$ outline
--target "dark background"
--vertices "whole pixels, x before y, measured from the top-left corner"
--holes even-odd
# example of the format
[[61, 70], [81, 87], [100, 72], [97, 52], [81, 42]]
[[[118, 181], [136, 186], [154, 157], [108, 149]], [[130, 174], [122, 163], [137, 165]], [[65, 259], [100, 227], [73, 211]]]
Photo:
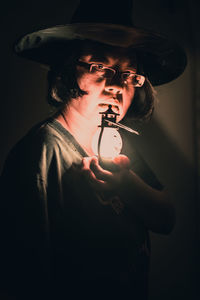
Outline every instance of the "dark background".
[[[188, 64], [184, 73], [177, 79], [170, 83], [156, 88], [158, 94], [154, 118], [151, 122], [142, 126], [140, 141], [144, 157], [171, 194], [177, 213], [177, 224], [172, 234], [166, 236], [151, 234], [152, 242], [152, 252], [150, 282], [150, 300], [198, 299], [199, 271], [199, 179], [198, 175], [200, 156], [200, 121], [199, 117], [200, 107], [200, 91], [198, 84], [200, 79], [199, 36], [199, 0], [189, 0], [182, 1], [176, 0], [163, 1], [159, 0], [140, 0], [139, 2], [133, 1], [133, 19], [135, 25], [155, 30], [168, 36], [184, 46], [188, 56]], [[35, 63], [21, 59], [12, 53], [12, 45], [15, 40], [26, 33], [45, 27], [61, 24], [68, 23], [78, 3], [74, 0], [66, 1], [62, 0], [52, 1], [19, 1], [1, 3], [0, 17], [1, 21], [0, 31], [1, 45], [0, 49], [1, 55], [1, 93], [0, 126], [1, 133], [0, 162], [0, 171], [9, 150], [27, 131], [34, 124], [47, 117], [51, 111], [46, 102], [46, 92], [47, 88], [46, 75], [47, 71]], [[102, 3], [94, 1], [95, 5]]]

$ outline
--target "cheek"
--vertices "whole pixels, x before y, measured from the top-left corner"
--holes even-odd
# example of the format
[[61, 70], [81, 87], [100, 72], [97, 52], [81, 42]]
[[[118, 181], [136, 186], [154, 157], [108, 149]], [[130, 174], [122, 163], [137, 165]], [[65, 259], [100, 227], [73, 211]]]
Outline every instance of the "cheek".
[[96, 79], [95, 80], [94, 76], [90, 76], [90, 74], [85, 74], [81, 76], [77, 79], [78, 84], [80, 88], [81, 89], [89, 93], [90, 94], [96, 93], [100, 90], [98, 89], [102, 89], [104, 85], [102, 80]]
[[124, 103], [124, 107], [125, 109], [126, 107], [127, 111], [130, 106], [132, 104], [135, 92], [135, 90], [133, 86], [132, 88], [128, 89], [124, 95], [124, 101], [125, 99]]
[[135, 92], [134, 88], [129, 90], [128, 89], [125, 93], [124, 91], [123, 98], [123, 112], [121, 118], [120, 116], [120, 120], [125, 116], [129, 108], [134, 100], [133, 101], [134, 95], [134, 90]]

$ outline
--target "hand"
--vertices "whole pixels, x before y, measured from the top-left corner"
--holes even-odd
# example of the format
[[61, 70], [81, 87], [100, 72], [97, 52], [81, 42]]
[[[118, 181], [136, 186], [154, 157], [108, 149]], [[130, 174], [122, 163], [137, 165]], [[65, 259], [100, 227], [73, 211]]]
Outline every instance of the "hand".
[[[89, 181], [93, 187], [99, 194], [103, 193], [106, 199], [100, 202], [111, 205], [118, 215], [120, 214], [125, 204], [128, 207], [130, 212], [133, 213], [133, 219], [136, 216], [143, 222], [144, 226], [154, 232], [168, 234], [173, 228], [175, 220], [175, 214], [173, 206], [165, 190], [158, 191], [147, 184], [130, 169], [130, 162], [127, 156], [120, 155], [113, 160], [113, 163], [117, 165], [118, 169], [115, 173], [104, 169], [99, 165], [97, 157], [84, 158], [82, 162], [82, 168]], [[112, 197], [118, 196], [119, 200], [116, 204], [112, 202]]]
[[112, 172], [107, 170], [101, 167], [98, 161], [98, 158], [94, 156], [95, 157], [89, 157], [83, 158], [82, 165], [82, 171], [84, 172], [88, 179], [90, 183], [96, 191], [103, 192], [112, 192], [116, 194], [118, 194], [118, 192], [123, 186], [127, 179], [127, 176], [129, 176], [130, 161], [128, 157], [124, 155], [120, 155], [116, 157], [110, 162], [112, 163], [117, 167], [116, 170], [118, 171]]

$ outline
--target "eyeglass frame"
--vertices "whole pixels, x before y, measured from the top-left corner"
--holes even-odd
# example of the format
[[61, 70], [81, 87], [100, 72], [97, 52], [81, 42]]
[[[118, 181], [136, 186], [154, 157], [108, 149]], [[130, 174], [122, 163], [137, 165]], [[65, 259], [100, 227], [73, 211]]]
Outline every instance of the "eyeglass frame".
[[128, 71], [124, 72], [120, 72], [117, 70], [107, 66], [103, 66], [105, 65], [102, 63], [96, 63], [94, 62], [90, 63], [84, 62], [80, 60], [78, 60], [77, 63], [79, 65], [85, 67], [92, 73], [92, 67], [95, 66], [101, 65], [103, 67], [102, 70], [104, 69], [108, 69], [112, 71], [113, 72], [113, 76], [111, 77], [104, 77], [108, 79], [113, 79], [116, 73], [120, 74], [121, 77], [124, 83], [126, 83], [127, 79], [126, 81], [122, 76], [124, 74], [128, 74], [135, 77], [138, 76], [142, 77], [143, 79], [143, 81], [141, 85], [138, 84], [134, 85], [134, 83], [130, 83], [135, 87], [142, 87], [144, 85], [145, 79], [146, 79], [144, 75], [143, 75]]

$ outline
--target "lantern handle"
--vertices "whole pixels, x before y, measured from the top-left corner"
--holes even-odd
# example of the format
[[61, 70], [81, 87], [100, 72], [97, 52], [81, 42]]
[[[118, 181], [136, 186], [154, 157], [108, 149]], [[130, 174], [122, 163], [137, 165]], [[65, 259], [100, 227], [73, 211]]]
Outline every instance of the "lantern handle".
[[121, 128], [137, 135], [139, 135], [139, 132], [128, 127], [119, 123], [114, 122], [108, 119], [104, 119], [104, 120], [112, 125], [113, 125], [117, 126]]

